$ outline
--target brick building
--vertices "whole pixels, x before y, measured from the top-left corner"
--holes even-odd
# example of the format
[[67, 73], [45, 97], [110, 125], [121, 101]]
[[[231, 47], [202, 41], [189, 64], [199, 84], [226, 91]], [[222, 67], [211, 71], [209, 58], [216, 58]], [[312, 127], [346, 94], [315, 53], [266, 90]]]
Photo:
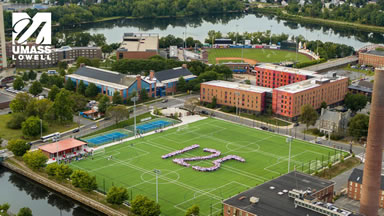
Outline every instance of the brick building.
[[364, 80], [362, 80], [357, 83], [354, 83], [348, 86], [349, 92], [353, 94], [362, 94], [367, 96], [368, 97], [372, 97], [373, 88], [373, 84], [374, 83], [370, 82]]
[[359, 215], [344, 209], [338, 208], [331, 203], [333, 196], [335, 183], [331, 181], [323, 179], [295, 171], [293, 171], [241, 193], [223, 201], [223, 216], [273, 216], [277, 215], [286, 216], [320, 216], [324, 215], [339, 216], [355, 216]]
[[[348, 179], [348, 197], [355, 200], [360, 200], [361, 194], [362, 185], [363, 177], [363, 170], [361, 169], [355, 168], [351, 174]], [[381, 185], [380, 198], [379, 204], [382, 209], [384, 206], [384, 177], [382, 174], [381, 179]]]
[[348, 91], [348, 77], [339, 77], [334, 74], [312, 78], [307, 80], [273, 89], [272, 106], [273, 113], [285, 119], [296, 121], [300, 115], [302, 106], [308, 104], [317, 109], [321, 108], [321, 102], [326, 102], [327, 105], [332, 106], [337, 105], [343, 101]]
[[316, 76], [320, 76], [316, 72], [299, 69], [292, 68], [269, 64], [259, 65], [254, 67], [252, 73], [256, 75], [256, 85], [271, 88], [276, 88], [294, 83], [303, 81]]
[[[75, 62], [78, 57], [85, 57], [91, 59], [102, 59], [102, 52], [100, 47], [76, 47], [64, 46], [60, 48], [53, 49], [49, 59], [45, 60], [46, 59], [32, 60], [19, 60], [16, 54], [15, 66], [19, 68], [32, 68], [30, 69], [39, 68], [44, 68], [53, 67], [57, 65], [61, 61], [65, 61], [69, 63]], [[7, 56], [12, 56], [13, 54], [12, 47], [12, 43], [8, 42], [6, 45]], [[28, 42], [26, 46], [34, 46], [35, 43]]]
[[159, 38], [158, 34], [150, 33], [124, 33], [123, 40], [119, 48], [116, 52], [116, 56], [118, 60], [121, 59], [146, 59], [152, 56], [158, 55], [159, 51]]
[[363, 65], [367, 65], [375, 67], [384, 67], [384, 51], [372, 50], [364, 52], [359, 52], [358, 57], [359, 64]]
[[258, 113], [264, 111], [266, 94], [272, 94], [272, 89], [261, 87], [231, 82], [218, 80], [216, 81], [212, 81], [206, 82], [201, 84], [200, 91], [200, 100], [203, 102], [212, 102], [212, 98], [216, 97], [218, 105], [238, 107], [241, 111], [246, 112]]

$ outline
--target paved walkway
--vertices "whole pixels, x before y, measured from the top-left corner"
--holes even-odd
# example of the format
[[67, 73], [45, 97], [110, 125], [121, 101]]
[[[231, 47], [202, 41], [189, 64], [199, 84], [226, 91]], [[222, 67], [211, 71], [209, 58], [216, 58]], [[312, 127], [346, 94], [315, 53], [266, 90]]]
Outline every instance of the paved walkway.
[[337, 60], [333, 60], [307, 67], [301, 69], [319, 72], [326, 71], [335, 68], [339, 67], [359, 61], [357, 56], [348, 56], [348, 57], [336, 59]]

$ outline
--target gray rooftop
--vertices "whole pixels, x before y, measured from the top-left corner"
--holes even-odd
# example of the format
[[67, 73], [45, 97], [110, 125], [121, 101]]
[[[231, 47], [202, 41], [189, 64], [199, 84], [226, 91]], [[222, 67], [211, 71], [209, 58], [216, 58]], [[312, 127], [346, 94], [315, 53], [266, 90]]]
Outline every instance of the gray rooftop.
[[[351, 174], [348, 179], [348, 181], [356, 182], [357, 183], [362, 184], [363, 176], [363, 170], [361, 169], [355, 168]], [[384, 190], [384, 177], [382, 174], [381, 177], [381, 190]]]
[[118, 73], [118, 72], [111, 71], [97, 68], [88, 66], [80, 66], [74, 74], [86, 77], [104, 81], [106, 82], [129, 86], [136, 80], [135, 76], [130, 76]]
[[372, 50], [371, 50], [366, 53], [374, 55], [384, 56], [384, 51]]
[[155, 73], [155, 78], [161, 82], [172, 79], [179, 78], [182, 76], [189, 76], [193, 75], [187, 68], [179, 67], [177, 68], [176, 68], [165, 70], [159, 71]]
[[0, 93], [0, 103], [11, 101], [13, 98], [12, 97], [2, 93]]
[[124, 33], [123, 40], [120, 46], [119, 51], [125, 51], [134, 52], [138, 51], [142, 52], [149, 51], [157, 51], [159, 46], [159, 38], [158, 34], [154, 33]]
[[366, 81], [359, 81], [359, 83], [357, 84], [353, 84], [348, 86], [349, 89], [353, 89], [361, 91], [366, 92], [372, 93], [373, 89], [373, 83]]
[[334, 122], [338, 122], [339, 121], [339, 117], [340, 113], [336, 111], [333, 111], [326, 109], [325, 108], [324, 113], [321, 117], [320, 115], [320, 120], [325, 120]]
[[[246, 211], [259, 216], [319, 216], [323, 215], [307, 209], [299, 207], [295, 208], [294, 199], [288, 197], [288, 193], [284, 193], [283, 195], [278, 195], [278, 192], [285, 190], [289, 191], [293, 189], [304, 190], [304, 191], [310, 188], [317, 191], [333, 185], [334, 182], [329, 181], [295, 171], [289, 173], [244, 192], [224, 201], [224, 203]], [[260, 198], [259, 202], [256, 204], [250, 204], [249, 198], [253, 196]], [[274, 189], [270, 189], [271, 185]]]

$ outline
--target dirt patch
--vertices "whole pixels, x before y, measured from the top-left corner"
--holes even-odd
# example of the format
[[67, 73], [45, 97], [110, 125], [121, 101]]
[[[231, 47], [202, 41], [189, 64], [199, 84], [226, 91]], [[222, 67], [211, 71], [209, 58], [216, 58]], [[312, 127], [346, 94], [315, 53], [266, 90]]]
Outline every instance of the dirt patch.
[[235, 57], [218, 57], [220, 58], [216, 58], [216, 63], [219, 63], [220, 60], [243, 60], [245, 62], [253, 65], [257, 63], [257, 61], [252, 59], [245, 58]]

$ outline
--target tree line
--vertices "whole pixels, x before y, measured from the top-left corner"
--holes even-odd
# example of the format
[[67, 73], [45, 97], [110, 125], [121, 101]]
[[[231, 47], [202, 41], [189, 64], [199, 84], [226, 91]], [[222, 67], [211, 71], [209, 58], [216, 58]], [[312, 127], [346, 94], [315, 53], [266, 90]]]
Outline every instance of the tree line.
[[[332, 5], [329, 9], [324, 7], [321, 1], [317, 0], [312, 2], [312, 4], [306, 4], [302, 6], [299, 5], [297, 0], [289, 0], [289, 5], [284, 8], [289, 14], [296, 15], [307, 16], [317, 18], [327, 19], [364, 24], [379, 26], [384, 26], [384, 0], [378, 0], [376, 4], [366, 4], [366, 2], [356, 1], [350, 1], [350, 3], [347, 3], [337, 6]], [[356, 6], [351, 6], [354, 4]], [[282, 11], [279, 12], [282, 13]]]
[[[95, 1], [83, 1], [61, 0], [57, 5], [44, 10], [39, 10], [42, 12], [52, 12], [52, 21], [61, 25], [62, 26], [71, 26], [86, 22], [91, 22], [99, 19], [118, 16], [131, 17], [146, 18], [161, 17], [168, 16], [166, 17], [186, 16], [202, 14], [222, 13], [236, 11], [242, 11], [244, 7], [243, 2], [236, 0], [123, 0], [125, 1], [117, 0], [104, 1], [96, 5]], [[11, 11], [5, 11], [5, 28], [11, 28]], [[33, 16], [38, 11], [35, 9], [27, 9], [26, 11], [28, 14]], [[82, 3], [79, 5], [76, 3]]]

